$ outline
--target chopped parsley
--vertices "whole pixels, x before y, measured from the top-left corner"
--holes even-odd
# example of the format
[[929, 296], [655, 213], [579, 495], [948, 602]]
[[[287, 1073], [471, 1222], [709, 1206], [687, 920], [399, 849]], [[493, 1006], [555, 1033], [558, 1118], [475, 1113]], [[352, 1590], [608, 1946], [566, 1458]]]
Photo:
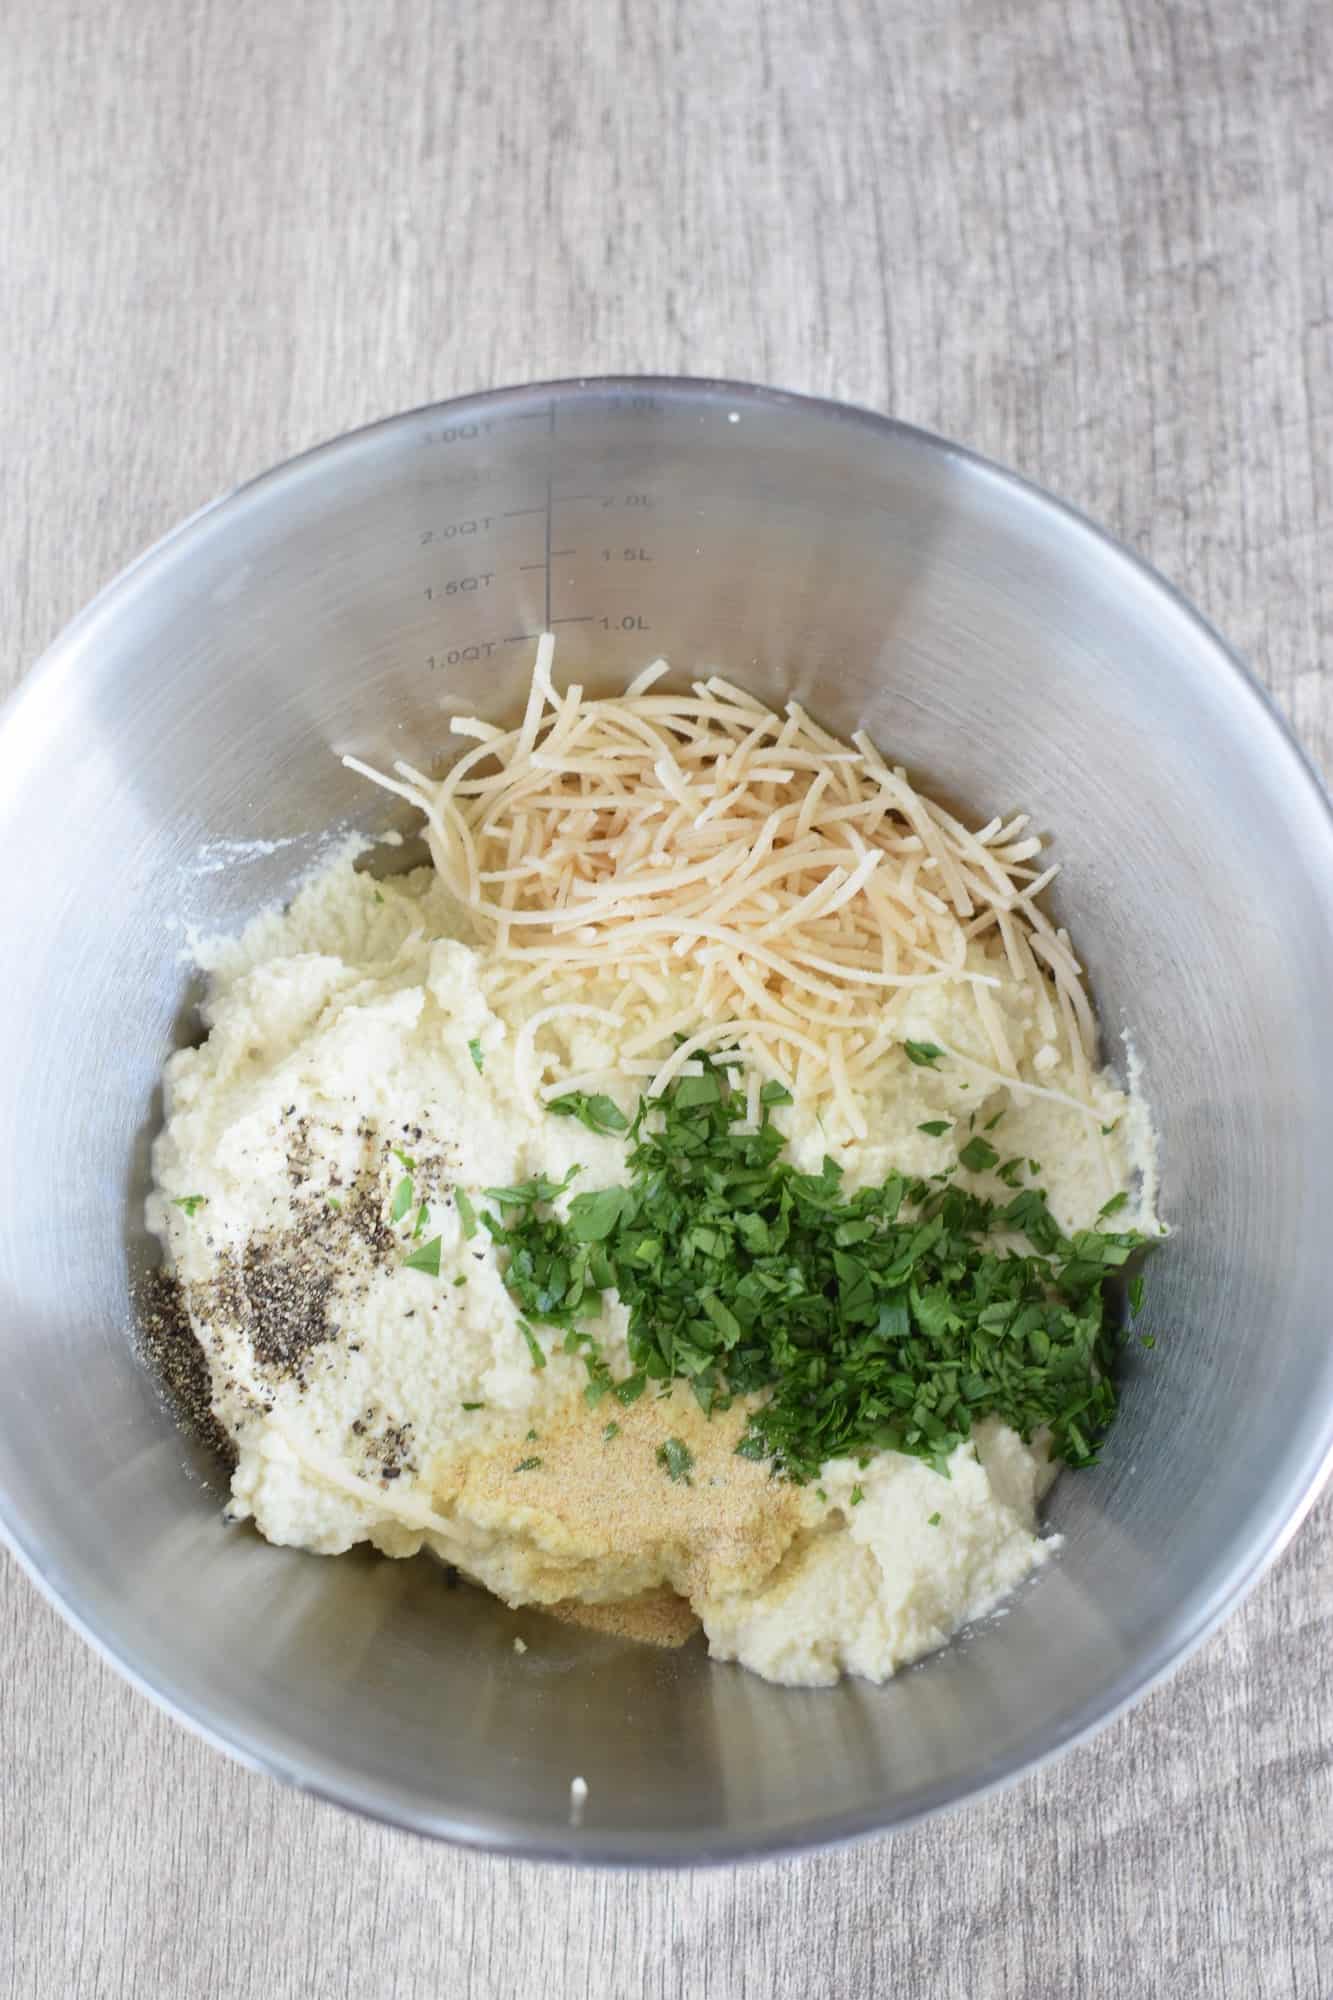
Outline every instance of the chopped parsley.
[[405, 1175], [396, 1185], [392, 1198], [390, 1212], [392, 1222], [396, 1224], [401, 1221], [413, 1204], [414, 1194], [413, 1180], [410, 1175]]
[[983, 1172], [997, 1165], [999, 1158], [998, 1151], [987, 1141], [979, 1136], [971, 1138], [959, 1151], [959, 1162], [971, 1172]]
[[336, 1212], [341, 1210], [342, 1204], [340, 1200], [335, 1196], [330, 1194], [326, 1196], [326, 1205]]
[[540, 1468], [543, 1462], [539, 1456], [531, 1456], [521, 1460], [514, 1466], [513, 1470], [520, 1473]]
[[465, 1285], [467, 1281], [467, 1277], [465, 1273], [461, 1273], [455, 1277], [452, 1281], [453, 1288], [459, 1288]]
[[172, 1205], [176, 1206], [182, 1210], [188, 1218], [193, 1218], [200, 1208], [207, 1204], [207, 1197], [199, 1194], [195, 1194], [185, 1197], [173, 1198]]
[[903, 1044], [906, 1055], [914, 1065], [933, 1068], [945, 1051], [933, 1043], [908, 1040]]
[[440, 1270], [441, 1237], [435, 1236], [405, 1257], [404, 1262], [405, 1268], [421, 1271], [432, 1277], [438, 1278]]
[[475, 1068], [479, 1074], [483, 1073], [484, 1067], [484, 1055], [479, 1038], [471, 1038], [468, 1043], [468, 1050]]
[[694, 1456], [681, 1439], [671, 1437], [658, 1447], [656, 1458], [658, 1464], [664, 1467], [673, 1483], [692, 1484], [691, 1474], [694, 1466]]
[[600, 1135], [623, 1133], [629, 1129], [629, 1120], [609, 1095], [572, 1092], [547, 1103], [546, 1109], [555, 1115], [575, 1118], [589, 1130]]
[[924, 1122], [918, 1125], [917, 1130], [933, 1137], [941, 1137], [951, 1130], [951, 1121], [943, 1119]]
[[851, 1491], [849, 1504], [854, 1507], [863, 1503], [865, 1495], [862, 1488], [859, 1484], [855, 1484]]
[[1121, 1211], [1127, 1206], [1129, 1198], [1127, 1191], [1122, 1190], [1110, 1198], [1104, 1203], [1099, 1211], [1099, 1219], [1109, 1217]]
[[411, 1234], [414, 1241], [420, 1237], [429, 1218], [429, 1206], [423, 1201], [419, 1207], [414, 1225]]
[[488, 1198], [504, 1206], [526, 1208], [538, 1203], [550, 1203], [566, 1188], [580, 1170], [575, 1164], [558, 1183], [540, 1174], [524, 1182], [508, 1187], [489, 1187], [482, 1191]]
[[485, 1403], [480, 1401], [464, 1401], [461, 1405], [462, 1409], [467, 1412], [474, 1412], [486, 1407]]
[[1005, 1108], [1001, 1107], [983, 1127], [983, 1131], [989, 1132], [995, 1128], [1001, 1120], [1005, 1114]]
[[471, 1239], [476, 1233], [478, 1227], [476, 1213], [468, 1196], [462, 1188], [456, 1186], [454, 1190], [454, 1200], [464, 1239]]
[[595, 1408], [614, 1385], [610, 1370], [598, 1350], [591, 1334], [571, 1328], [566, 1334], [564, 1346], [569, 1353], [582, 1352], [590, 1378], [584, 1388], [584, 1398], [589, 1407]]
[[602, 1436], [604, 1442], [610, 1442], [620, 1434], [620, 1426], [615, 1420], [611, 1420], [603, 1427]]
[[[1049, 1427], [1054, 1455], [1072, 1465], [1091, 1464], [1116, 1407], [1116, 1360], [1121, 1338], [1107, 1285], [1146, 1243], [1141, 1233], [1095, 1229], [1064, 1235], [1038, 1185], [993, 1202], [940, 1175], [927, 1180], [893, 1173], [880, 1185], [848, 1192], [833, 1158], [814, 1173], [795, 1168], [765, 1106], [758, 1131], [745, 1129], [745, 1093], [732, 1090], [722, 1068], [702, 1056], [702, 1074], [676, 1080], [651, 1106], [642, 1101], [628, 1133], [629, 1185], [580, 1193], [563, 1221], [547, 1205], [562, 1186], [540, 1179], [492, 1194], [503, 1213], [484, 1215], [511, 1296], [525, 1320], [564, 1330], [566, 1351], [583, 1355], [594, 1397], [610, 1388], [623, 1403], [683, 1379], [705, 1411], [726, 1409], [734, 1395], [765, 1391], [737, 1450], [801, 1482], [832, 1457], [893, 1449], [920, 1457], [940, 1470], [982, 1417], [997, 1416], [1025, 1437]], [[627, 1308], [631, 1376], [615, 1383], [589, 1329], [610, 1292]], [[973, 1138], [960, 1157], [979, 1164], [999, 1159], [985, 1139]]]
[[395, 1147], [390, 1149], [393, 1157], [397, 1158], [404, 1169], [409, 1174], [415, 1172], [417, 1163], [414, 1158]]
[[934, 1527], [939, 1525], [942, 1517], [939, 1511], [935, 1511], [932, 1515], [928, 1517], [927, 1525]]
[[521, 1317], [518, 1322], [519, 1329], [528, 1347], [534, 1369], [544, 1369], [547, 1364], [547, 1357], [530, 1325]]
[[577, 1240], [586, 1243], [597, 1243], [609, 1236], [623, 1218], [633, 1213], [638, 1204], [628, 1188], [612, 1187], [607, 1189], [578, 1195], [570, 1204], [569, 1228]]
[[1131, 1315], [1137, 1317], [1142, 1307], [1144, 1291], [1144, 1281], [1141, 1273], [1136, 1275], [1130, 1280], [1127, 1290], [1128, 1299]]

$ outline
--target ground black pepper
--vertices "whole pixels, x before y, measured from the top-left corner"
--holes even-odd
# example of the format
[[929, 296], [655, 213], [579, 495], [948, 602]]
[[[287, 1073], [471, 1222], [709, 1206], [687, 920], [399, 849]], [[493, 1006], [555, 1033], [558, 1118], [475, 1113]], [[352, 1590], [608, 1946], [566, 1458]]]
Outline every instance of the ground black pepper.
[[207, 1358], [195, 1335], [178, 1279], [164, 1268], [147, 1271], [135, 1285], [136, 1323], [141, 1350], [179, 1426], [219, 1461], [229, 1477], [236, 1460], [235, 1447], [213, 1411], [211, 1380]]
[[[309, 1183], [320, 1167], [310, 1120], [291, 1105], [283, 1113], [290, 1189], [287, 1226], [255, 1230], [241, 1248], [219, 1247], [212, 1276], [183, 1285], [166, 1269], [150, 1273], [140, 1288], [138, 1316], [145, 1353], [183, 1427], [232, 1465], [235, 1449], [212, 1409], [214, 1380], [207, 1355], [225, 1352], [228, 1334], [239, 1334], [263, 1376], [304, 1386], [310, 1356], [341, 1334], [359, 1291], [372, 1273], [402, 1259], [405, 1239], [391, 1225], [385, 1185], [395, 1172], [394, 1145], [364, 1118], [356, 1128], [369, 1156], [362, 1171], [346, 1186], [337, 1176], [317, 1191]], [[365, 1440], [366, 1476], [390, 1481], [415, 1470], [409, 1424], [395, 1424], [373, 1407], [351, 1426]], [[413, 1161], [416, 1201], [442, 1203], [450, 1192], [444, 1154]], [[422, 1127], [403, 1126], [403, 1139], [419, 1147]], [[229, 1377], [215, 1383], [219, 1391], [233, 1397], [239, 1386]], [[260, 1396], [255, 1409], [269, 1411], [273, 1402]], [[348, 1352], [360, 1352], [361, 1342], [348, 1340]]]

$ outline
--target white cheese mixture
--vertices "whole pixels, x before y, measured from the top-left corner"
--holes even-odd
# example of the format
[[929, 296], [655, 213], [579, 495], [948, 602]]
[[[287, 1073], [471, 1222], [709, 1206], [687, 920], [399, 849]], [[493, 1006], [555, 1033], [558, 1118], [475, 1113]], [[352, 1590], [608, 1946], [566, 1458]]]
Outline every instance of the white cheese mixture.
[[[378, 884], [344, 855], [277, 913], [208, 952], [207, 1041], [170, 1059], [150, 1210], [211, 1367], [215, 1410], [238, 1449], [230, 1509], [274, 1541], [333, 1555], [365, 1540], [396, 1557], [427, 1546], [512, 1604], [609, 1603], [668, 1585], [692, 1603], [714, 1653], [784, 1683], [824, 1684], [849, 1671], [880, 1681], [986, 1610], [1047, 1556], [1035, 1512], [1052, 1472], [1042, 1452], [992, 1420], [952, 1456], [949, 1479], [898, 1453], [826, 1464], [817, 1485], [789, 1486], [734, 1451], [746, 1409], [706, 1421], [686, 1391], [588, 1410], [584, 1364], [549, 1329], [525, 1333], [484, 1228], [467, 1233], [483, 1189], [578, 1168], [582, 1188], [627, 1179], [625, 1144], [540, 1110], [516, 1056], [522, 1023], [491, 1009], [483, 955], [448, 935], [452, 909], [431, 870]], [[844, 1163], [849, 1187], [951, 1165], [972, 1116], [1004, 1110], [1006, 1150], [1039, 1158], [1052, 1211], [1066, 1228], [1091, 1226], [1102, 1203], [1151, 1159], [1147, 1119], [1106, 1074], [1093, 1081], [1099, 1123], [1059, 1101], [969, 1073], [963, 1062], [919, 1067], [893, 1049], [860, 1107], [869, 1135], [860, 1140], [797, 1105], [778, 1114], [797, 1163], [817, 1168], [827, 1150]], [[901, 1033], [989, 1061], [974, 1007], [961, 987], [940, 983], [910, 995]], [[571, 1074], [616, 1068], [617, 1026], [595, 1010], [541, 1031]], [[1017, 1057], [1039, 1047], [1030, 991], [1011, 982], [993, 996]], [[622, 1309], [611, 1305], [596, 1332], [614, 1375], [628, 1373]], [[682, 1438], [695, 1457], [690, 1483], [665, 1478], [656, 1451], [666, 1437]], [[405, 1255], [439, 1238], [439, 1271], [412, 1268]], [[1004, 1196], [993, 1175], [962, 1175], [979, 1193]], [[1072, 1091], [1065, 1068], [1045, 1068], [1042, 1085]], [[390, 1226], [395, 1197], [409, 1180], [412, 1206]], [[1152, 1213], [1147, 1185], [1129, 1215]]]

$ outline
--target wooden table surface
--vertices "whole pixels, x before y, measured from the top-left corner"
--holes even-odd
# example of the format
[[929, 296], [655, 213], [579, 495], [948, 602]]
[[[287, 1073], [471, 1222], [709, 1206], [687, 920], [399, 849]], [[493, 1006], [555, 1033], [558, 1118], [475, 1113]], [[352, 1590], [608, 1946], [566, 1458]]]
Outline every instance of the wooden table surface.
[[[95, 589], [185, 513], [284, 455], [388, 411], [498, 382], [615, 370], [731, 374], [869, 403], [964, 440], [1059, 491], [1148, 555], [1248, 654], [1326, 770], [1333, 741], [1333, 278], [1333, 38], [1328, 0], [605, 0], [13, 0], [0, 11], [0, 673], [11, 684]], [[137, 1697], [74, 1637], [7, 1558], [0, 1563], [0, 1992], [37, 2000], [425, 1995], [913, 1997], [1333, 1997], [1333, 1507], [1327, 1498], [1241, 1612], [1132, 1716], [1007, 1795], [895, 1839], [800, 1861], [684, 1877], [563, 1872], [452, 1852], [362, 1823], [236, 1769]]]

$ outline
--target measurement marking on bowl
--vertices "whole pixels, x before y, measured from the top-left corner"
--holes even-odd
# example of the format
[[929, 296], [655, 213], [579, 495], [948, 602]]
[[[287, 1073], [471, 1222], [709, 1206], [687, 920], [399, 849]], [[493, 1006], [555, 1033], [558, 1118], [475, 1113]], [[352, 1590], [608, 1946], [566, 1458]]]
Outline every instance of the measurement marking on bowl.
[[424, 547], [462, 537], [489, 532], [493, 526], [495, 517], [491, 515], [479, 515], [447, 523], [438, 528], [426, 528], [419, 532], [419, 546]]
[[[545, 496], [540, 503], [468, 513], [446, 523], [418, 530], [418, 548], [445, 547], [483, 537], [494, 547], [503, 523], [542, 520], [541, 552], [511, 565], [502, 542], [490, 567], [432, 581], [423, 588], [428, 603], [478, 596], [498, 589], [506, 575], [543, 578], [541, 627], [477, 639], [439, 649], [425, 656], [428, 670], [480, 663], [502, 648], [535, 643], [541, 631], [574, 626], [595, 626], [606, 633], [647, 634], [652, 624], [642, 610], [557, 612], [561, 579], [552, 572], [552, 563], [577, 560], [587, 546], [567, 533], [578, 522], [586, 528], [586, 515], [558, 516], [558, 509], [593, 508], [600, 512], [635, 514], [634, 538], [586, 551], [606, 565], [654, 565], [659, 551], [645, 533], [660, 502], [657, 495], [638, 486], [559, 491], [557, 461], [548, 461]], [[507, 423], [544, 420], [548, 436], [554, 440], [560, 420], [555, 401], [508, 419], [481, 419], [446, 427], [430, 436], [433, 442], [448, 444], [474, 439]], [[631, 407], [638, 410], [655, 406], [635, 400]]]
[[445, 580], [442, 584], [426, 586], [425, 593], [427, 600], [432, 602], [437, 597], [447, 598], [488, 589], [494, 584], [498, 572], [492, 570], [466, 574], [460, 577]]

